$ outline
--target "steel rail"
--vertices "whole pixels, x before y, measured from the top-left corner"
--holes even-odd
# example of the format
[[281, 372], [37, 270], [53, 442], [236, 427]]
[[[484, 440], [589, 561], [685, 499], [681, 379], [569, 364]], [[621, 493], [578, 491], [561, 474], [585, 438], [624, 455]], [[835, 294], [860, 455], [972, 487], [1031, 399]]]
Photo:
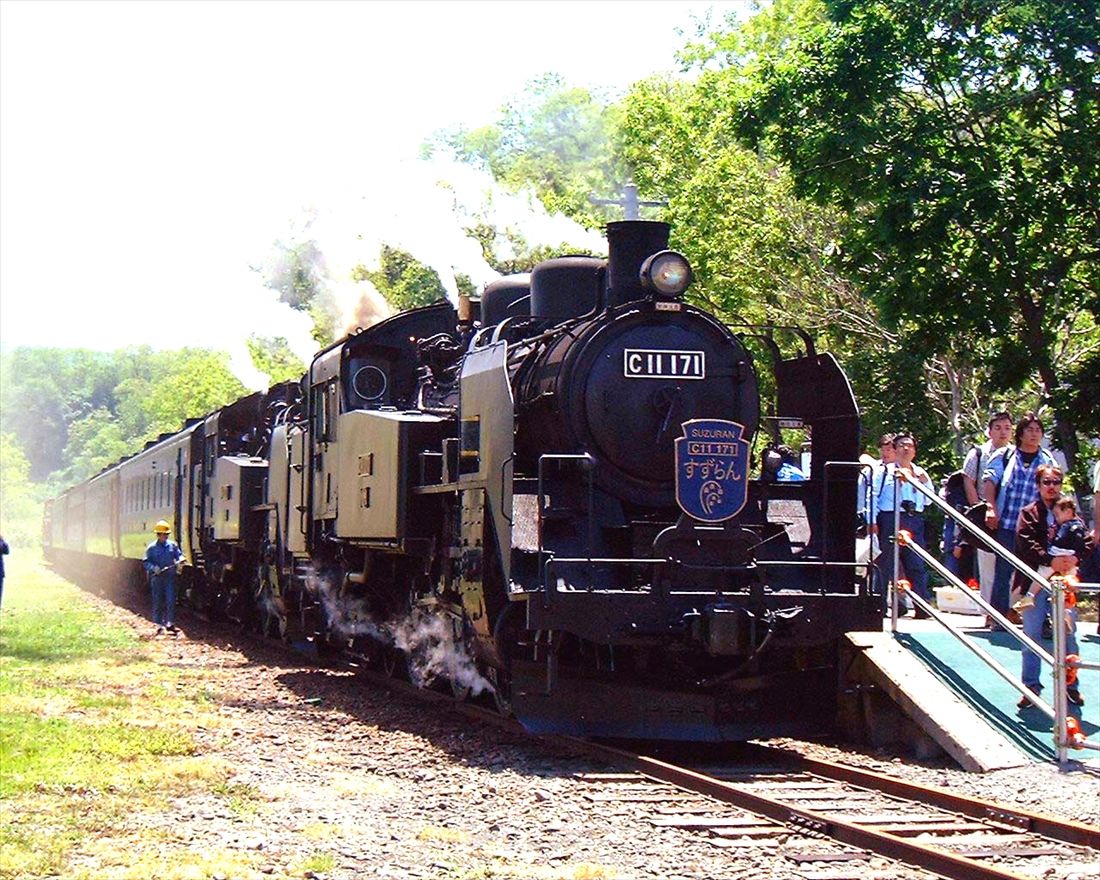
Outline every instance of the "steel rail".
[[[1030, 880], [1029, 876], [1000, 868], [902, 837], [751, 791], [738, 784], [654, 758], [590, 740], [558, 735], [532, 735], [532, 739], [550, 748], [596, 758], [656, 780], [762, 815], [801, 833], [825, 837], [956, 880]], [[1096, 850], [1100, 848], [1100, 828], [974, 798], [853, 767], [794, 754], [787, 750], [747, 743], [749, 749], [784, 767], [949, 811], [1021, 833], [1028, 833]], [[509, 732], [524, 736], [525, 731], [517, 721], [445, 693], [415, 686], [366, 667], [363, 657], [330, 658], [376, 684]]]
[[936, 848], [925, 846], [894, 834], [834, 818], [828, 815], [748, 791], [735, 784], [653, 758], [628, 752], [609, 746], [575, 740], [578, 745], [585, 745], [590, 754], [599, 755], [609, 762], [629, 767], [649, 777], [699, 793], [767, 817], [801, 832], [817, 834], [931, 871], [953, 880], [1028, 880], [1027, 876], [992, 866]]
[[[576, 754], [584, 754], [640, 773], [645, 776], [760, 814], [800, 832], [816, 834], [930, 871], [952, 880], [1028, 880], [1026, 876], [902, 837], [759, 794], [734, 783], [652, 757], [581, 738], [551, 735], [534, 737], [543, 744]], [[1100, 828], [975, 798], [846, 765], [792, 753], [788, 750], [748, 743], [744, 748], [789, 770], [799, 771], [945, 810], [1020, 833], [1028, 833], [1095, 850], [1100, 849]], [[425, 690], [366, 669], [366, 676], [387, 686], [433, 703], [444, 704], [462, 715], [520, 735], [524, 729], [514, 720], [474, 704], [457, 702], [453, 697], [437, 691]]]
[[1021, 809], [1011, 806], [958, 794], [942, 788], [915, 783], [895, 777], [825, 760], [792, 754], [788, 751], [750, 743], [746, 748], [763, 756], [787, 762], [794, 768], [805, 772], [949, 810], [977, 819], [997, 822], [1011, 826], [1016, 830], [1029, 831], [1040, 836], [1094, 849], [1100, 849], [1100, 827]]

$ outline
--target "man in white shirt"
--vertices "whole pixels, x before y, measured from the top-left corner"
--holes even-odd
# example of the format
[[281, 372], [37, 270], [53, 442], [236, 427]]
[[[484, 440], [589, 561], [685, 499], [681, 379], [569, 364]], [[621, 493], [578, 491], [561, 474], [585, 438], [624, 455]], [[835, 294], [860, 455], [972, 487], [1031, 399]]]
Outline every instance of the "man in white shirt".
[[[990, 460], [997, 451], [1011, 444], [1014, 426], [1010, 414], [1006, 412], [997, 412], [988, 421], [988, 440], [980, 446], [973, 447], [966, 456], [962, 469], [967, 502], [972, 506], [982, 501], [980, 486], [982, 475]], [[977, 543], [976, 547], [980, 589], [980, 594], [988, 603], [991, 598], [997, 557]]]
[[[876, 471], [874, 492], [877, 509], [876, 528], [882, 551], [880, 567], [888, 581], [896, 581], [893, 569], [894, 552], [892, 541], [894, 534], [894, 515], [895, 473], [900, 472], [910, 479], [918, 481], [928, 488], [932, 488], [932, 480], [926, 471], [914, 462], [917, 449], [915, 438], [907, 432], [900, 432], [894, 439], [895, 461]], [[899, 499], [899, 527], [911, 534], [915, 543], [925, 547], [923, 515], [927, 500], [924, 494], [904, 480], [898, 483]], [[908, 546], [900, 548], [900, 560], [914, 593], [931, 604], [932, 598], [928, 586], [927, 570], [924, 561]], [[918, 608], [915, 612], [917, 617], [928, 617], [927, 613]]]

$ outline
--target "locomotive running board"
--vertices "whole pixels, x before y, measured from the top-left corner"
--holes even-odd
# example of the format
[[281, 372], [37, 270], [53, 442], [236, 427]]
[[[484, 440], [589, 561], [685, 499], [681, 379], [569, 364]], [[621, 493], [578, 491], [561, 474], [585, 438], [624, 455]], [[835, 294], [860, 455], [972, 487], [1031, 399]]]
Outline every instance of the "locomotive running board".
[[835, 721], [836, 670], [832, 668], [759, 677], [751, 688], [725, 690], [717, 695], [682, 693], [620, 682], [558, 676], [548, 692], [545, 666], [539, 663], [514, 661], [512, 667], [512, 708], [517, 719], [531, 733], [593, 737], [716, 742], [748, 740], [762, 736], [803, 736], [830, 731]]

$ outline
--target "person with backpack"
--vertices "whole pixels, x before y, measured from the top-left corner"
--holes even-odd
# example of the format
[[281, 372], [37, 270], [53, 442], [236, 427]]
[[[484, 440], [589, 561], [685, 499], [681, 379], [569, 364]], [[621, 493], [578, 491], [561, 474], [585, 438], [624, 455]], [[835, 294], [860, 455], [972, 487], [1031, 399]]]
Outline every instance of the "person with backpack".
[[[1012, 553], [1016, 540], [1016, 530], [1021, 510], [1038, 499], [1039, 491], [1035, 476], [1040, 466], [1057, 467], [1053, 456], [1041, 446], [1045, 427], [1035, 413], [1029, 412], [1017, 423], [1014, 434], [1015, 447], [1005, 446], [993, 456], [983, 473], [982, 491], [987, 504], [986, 525], [1001, 546]], [[1003, 615], [1008, 614], [1010, 585], [1014, 569], [1007, 561], [997, 557], [990, 604]]]
[[[988, 422], [988, 440], [979, 446], [972, 447], [965, 458], [962, 469], [965, 493], [970, 508], [984, 501], [981, 484], [984, 471], [993, 457], [1001, 450], [1011, 446], [1013, 427], [1011, 415], [1005, 411], [993, 413]], [[986, 549], [978, 541], [974, 552], [981, 597], [987, 602], [991, 601], [997, 557], [993, 552]], [[991, 623], [987, 618], [987, 625]]]
[[[969, 532], [959, 526], [952, 517], [946, 516], [943, 533], [943, 555], [945, 568], [965, 583], [976, 576], [974, 543]], [[942, 499], [955, 510], [965, 514], [969, 508], [962, 471], [956, 471], [949, 476], [945, 482], [940, 494]]]

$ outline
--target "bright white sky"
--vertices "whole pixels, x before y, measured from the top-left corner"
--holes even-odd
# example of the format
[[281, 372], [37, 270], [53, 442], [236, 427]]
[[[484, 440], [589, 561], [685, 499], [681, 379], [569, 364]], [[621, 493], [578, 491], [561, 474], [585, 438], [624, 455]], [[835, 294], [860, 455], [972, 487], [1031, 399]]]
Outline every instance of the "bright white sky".
[[[483, 125], [535, 75], [557, 71], [572, 85], [619, 90], [651, 73], [674, 70], [673, 56], [698, 16], [748, 11], [748, 2], [532, 2], [220, 2], [47, 2], [4, 0], [0, 5], [0, 346], [80, 346], [104, 350], [138, 343], [163, 348], [197, 345], [232, 349], [251, 333], [303, 335], [305, 327], [249, 269], [271, 257], [274, 240], [290, 240], [313, 218], [308, 234], [320, 240], [334, 274], [375, 256], [380, 238], [407, 247], [438, 268], [456, 267], [480, 281], [489, 280], [477, 254], [457, 237], [446, 193], [434, 185], [440, 172], [417, 161], [420, 144], [437, 128]], [[447, 171], [461, 193], [484, 184], [468, 172]]]

